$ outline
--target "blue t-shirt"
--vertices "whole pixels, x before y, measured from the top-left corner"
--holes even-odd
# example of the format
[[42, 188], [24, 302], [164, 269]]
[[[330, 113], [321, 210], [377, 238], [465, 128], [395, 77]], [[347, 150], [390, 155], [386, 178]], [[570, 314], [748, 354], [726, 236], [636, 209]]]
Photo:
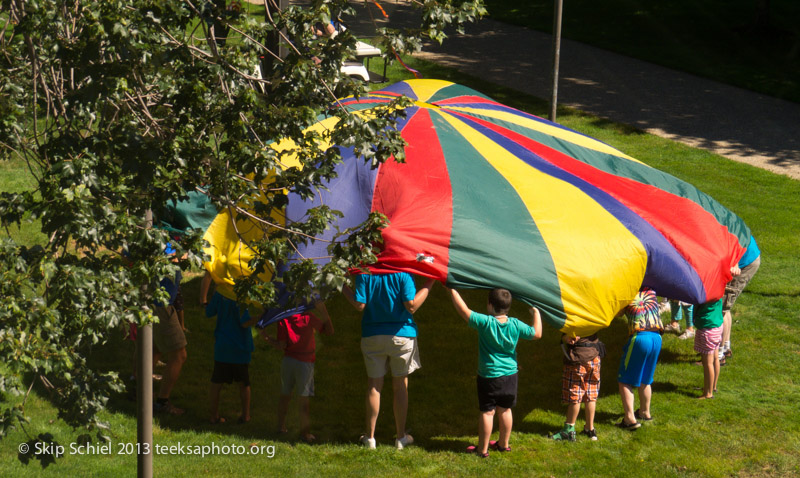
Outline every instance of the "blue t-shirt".
[[207, 317], [217, 316], [215, 332], [214, 357], [215, 361], [236, 364], [248, 364], [251, 360], [251, 356], [254, 346], [250, 327], [242, 327], [242, 324], [250, 320], [249, 310], [245, 309], [242, 313], [237, 302], [223, 296], [219, 293], [215, 292], [205, 311]]
[[504, 323], [499, 322], [496, 318], [490, 315], [481, 314], [473, 311], [469, 318], [468, 325], [478, 331], [479, 337], [479, 355], [478, 376], [485, 378], [493, 378], [511, 375], [517, 373], [516, 347], [519, 339], [533, 340], [535, 333], [534, 328], [522, 322], [515, 318], [511, 317]]
[[749, 244], [744, 254], [738, 263], [738, 267], [741, 269], [752, 263], [757, 258], [760, 256], [760, 251], [756, 243], [755, 239], [751, 234], [751, 239]]
[[[169, 295], [169, 300], [167, 305], [173, 305], [177, 297], [178, 292], [180, 284], [182, 280], [182, 275], [179, 269], [175, 274], [174, 279], [166, 278], [162, 279], [159, 284]], [[161, 303], [155, 300], [154, 304], [159, 307], [165, 306]]]
[[362, 319], [362, 337], [368, 337], [378, 335], [390, 335], [404, 337], [417, 337], [417, 328], [411, 313], [406, 310], [404, 302], [413, 300], [416, 294], [416, 288], [412, 276], [404, 272], [384, 274], [360, 274], [355, 277], [355, 284], [354, 297], [356, 301], [365, 304]]

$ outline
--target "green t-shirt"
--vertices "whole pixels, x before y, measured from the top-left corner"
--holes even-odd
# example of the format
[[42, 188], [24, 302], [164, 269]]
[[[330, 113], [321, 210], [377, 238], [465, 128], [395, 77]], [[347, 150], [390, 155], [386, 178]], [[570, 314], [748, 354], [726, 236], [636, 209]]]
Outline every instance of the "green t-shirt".
[[696, 328], [701, 329], [709, 329], [722, 326], [723, 322], [723, 314], [722, 310], [723, 302], [721, 299], [716, 301], [698, 305], [695, 305], [693, 321]]
[[516, 346], [519, 339], [533, 340], [535, 333], [534, 328], [512, 317], [508, 317], [506, 322], [502, 323], [492, 316], [478, 313], [473, 311], [469, 318], [468, 325], [478, 331], [479, 337], [479, 357], [478, 376], [485, 378], [493, 378], [517, 374]]

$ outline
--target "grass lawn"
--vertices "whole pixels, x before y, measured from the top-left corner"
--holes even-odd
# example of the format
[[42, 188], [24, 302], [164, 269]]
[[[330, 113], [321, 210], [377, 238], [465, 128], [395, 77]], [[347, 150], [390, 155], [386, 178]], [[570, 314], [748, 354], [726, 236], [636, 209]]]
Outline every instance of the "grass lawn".
[[[665, 1], [609, 0], [600, 2], [591, 0], [564, 0], [562, 30], [564, 37], [633, 57], [800, 103], [800, 3], [795, 0], [771, 0], [771, 28], [764, 30], [756, 28], [756, 7], [759, 2], [752, 0], [677, 0]], [[491, 18], [547, 32], [552, 31], [554, 2], [550, 0], [485, 0]]]
[[[442, 288], [437, 286], [416, 317], [419, 324], [422, 368], [410, 376], [410, 403], [408, 425], [418, 444], [400, 452], [394, 450], [390, 383], [386, 384], [375, 452], [360, 448], [355, 442], [363, 430], [365, 377], [359, 346], [359, 314], [340, 296], [328, 304], [336, 329], [335, 335], [318, 338], [316, 397], [312, 399], [313, 430], [320, 442], [310, 446], [297, 441], [297, 410], [290, 412], [288, 437], [275, 434], [280, 354], [258, 340], [251, 365], [253, 421], [238, 425], [238, 392], [232, 385], [222, 390], [222, 411], [232, 422], [221, 425], [208, 425], [208, 390], [213, 357], [213, 319], [206, 319], [197, 303], [199, 274], [187, 274], [183, 287], [187, 306], [188, 360], [171, 399], [188, 412], [182, 417], [157, 417], [153, 442], [163, 449], [154, 458], [155, 476], [350, 476], [454, 476], [473, 475], [520, 476], [763, 477], [800, 475], [800, 421], [797, 417], [797, 402], [800, 397], [800, 342], [798, 328], [800, 258], [797, 253], [797, 232], [800, 228], [800, 182], [564, 108], [559, 114], [560, 123], [602, 140], [651, 165], [693, 183], [745, 219], [754, 232], [762, 252], [762, 267], [734, 308], [733, 357], [721, 373], [718, 396], [714, 400], [696, 401], [703, 379], [691, 344], [667, 334], [656, 375], [652, 412], [655, 419], [634, 433], [614, 428], [622, 409], [617, 391], [616, 372], [626, 334], [624, 321], [618, 320], [599, 334], [608, 347], [596, 420], [599, 442], [555, 443], [545, 435], [560, 428], [566, 408], [560, 403], [561, 364], [558, 331], [546, 326], [542, 340], [519, 345], [520, 387], [511, 442], [513, 452], [483, 460], [462, 451], [476, 441], [478, 416], [475, 383], [478, 338], [455, 314]], [[3, 476], [132, 476], [137, 458], [126, 449], [136, 438], [135, 403], [123, 395], [112, 399], [105, 417], [112, 424], [110, 451], [80, 456], [69, 449], [77, 433], [62, 423], [47, 399], [47, 393], [37, 386], [25, 406], [33, 422], [9, 434], [0, 444]], [[428, 78], [454, 79], [515, 107], [546, 117], [546, 103], [427, 63], [411, 61]], [[37, 461], [24, 466], [16, 459], [19, 445], [34, 436], [49, 433], [65, 450], [65, 456], [44, 469]], [[93, 353], [92, 360], [103, 369], [130, 375], [133, 344], [116, 336]], [[21, 165], [9, 164], [0, 177], [0, 191], [12, 188], [7, 177], [21, 174]], [[483, 310], [486, 292], [475, 291], [464, 294], [470, 307]], [[217, 454], [203, 457], [186, 454], [194, 446], [218, 446]], [[249, 452], [255, 443], [259, 454], [233, 454], [230, 445]], [[516, 304], [511, 315], [528, 318], [522, 304]], [[391, 78], [403, 78], [403, 72], [394, 67]]]

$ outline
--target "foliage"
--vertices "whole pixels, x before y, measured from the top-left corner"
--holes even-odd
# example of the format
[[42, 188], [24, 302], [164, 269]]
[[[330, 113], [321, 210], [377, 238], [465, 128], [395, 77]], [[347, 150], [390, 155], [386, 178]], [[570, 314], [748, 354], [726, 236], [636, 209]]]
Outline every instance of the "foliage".
[[[513, 453], [495, 453], [486, 461], [462, 451], [476, 440], [478, 412], [474, 378], [477, 356], [476, 334], [455, 316], [448, 295], [437, 286], [417, 314], [423, 367], [410, 377], [408, 424], [417, 444], [398, 453], [393, 447], [394, 422], [391, 410], [391, 383], [385, 384], [382, 411], [378, 419], [378, 449], [371, 452], [359, 446], [357, 438], [363, 430], [365, 377], [358, 342], [360, 327], [357, 312], [340, 295], [327, 303], [337, 333], [317, 338], [316, 395], [311, 401], [312, 430], [319, 442], [313, 446], [300, 442], [296, 400], [290, 404], [288, 436], [276, 433], [276, 408], [279, 400], [280, 352], [258, 340], [251, 364], [252, 422], [245, 424], [208, 425], [205, 400], [212, 361], [214, 324], [193, 301], [187, 301], [186, 322], [191, 331], [187, 362], [173, 396], [177, 405], [188, 409], [186, 415], [159, 417], [153, 443], [164, 446], [225, 444], [275, 446], [275, 456], [218, 454], [214, 456], [163, 454], [154, 460], [154, 474], [180, 477], [245, 475], [256, 469], [266, 476], [347, 476], [368, 473], [374, 476], [486, 476], [488, 465], [494, 475], [523, 476], [620, 476], [662, 477], [797, 476], [800, 471], [800, 426], [794, 398], [800, 393], [796, 377], [800, 370], [800, 344], [796, 336], [797, 311], [800, 307], [796, 232], [800, 226], [799, 182], [563, 107], [558, 116], [565, 125], [602, 140], [655, 167], [692, 182], [741, 215], [756, 234], [766, 260], [737, 303], [734, 313], [734, 355], [722, 372], [719, 398], [703, 403], [696, 400], [703, 376], [690, 342], [666, 333], [655, 382], [652, 409], [655, 420], [633, 433], [612, 426], [620, 420], [621, 406], [616, 389], [616, 372], [626, 335], [625, 324], [617, 322], [600, 334], [609, 351], [602, 364], [602, 382], [595, 420], [600, 442], [579, 437], [577, 443], [555, 443], [546, 436], [563, 425], [565, 406], [560, 403], [561, 363], [558, 334], [546, 327], [542, 340], [521, 343], [518, 356], [521, 368], [518, 406], [514, 410]], [[136, 442], [136, 405], [122, 396], [113, 397], [103, 418], [113, 424], [111, 452], [80, 455], [68, 452], [72, 431], [58, 419], [49, 401], [34, 390], [28, 401], [30, 435], [49, 434], [67, 450], [56, 466], [25, 466], [19, 463], [17, 446], [29, 438], [17, 429], [0, 445], [0, 459], [13, 476], [130, 476], [136, 469], [136, 455], [118, 454], [122, 445]], [[408, 63], [427, 77], [455, 80], [512, 106], [540, 116], [549, 112], [547, 102], [413, 58]], [[114, 370], [129, 371], [133, 344], [116, 337], [96, 351], [93, 359]], [[229, 418], [237, 416], [240, 404], [236, 386], [223, 388], [220, 411]], [[478, 308], [485, 304], [485, 292], [463, 291], [468, 305]], [[184, 281], [185, 297], [197, 297], [198, 277]], [[515, 303], [510, 315], [523, 318], [528, 314], [523, 304]], [[403, 79], [399, 67], [389, 76]], [[741, 195], [743, 188], [759, 194]]]
[[[273, 269], [299, 243], [323, 231], [337, 212], [320, 207], [307, 222], [280, 226], [265, 218], [285, 205], [287, 189], [307, 197], [333, 174], [340, 157], [338, 148], [324, 149], [328, 142], [355, 149], [365, 160], [377, 163], [402, 156], [404, 144], [393, 127], [406, 100], [400, 98], [374, 117], [356, 117], [335, 105], [335, 97], [363, 94], [364, 86], [339, 75], [341, 59], [352, 55], [355, 40], [347, 31], [333, 38], [313, 36], [311, 25], [338, 15], [355, 14], [345, 0], [315, 0], [307, 9], [294, 6], [249, 15], [220, 1], [134, 0], [36, 0], [3, 0], [0, 15], [0, 159], [22, 158], [35, 181], [35, 187], [0, 195], [0, 218], [4, 227], [29, 221], [39, 223], [47, 241], [36, 248], [4, 237], [0, 242], [0, 355], [7, 360], [0, 393], [27, 394], [35, 381], [45, 383], [67, 424], [93, 432], [105, 426], [97, 418], [110, 393], [121, 388], [117, 375], [90, 367], [84, 359], [116, 329], [153, 321], [150, 304], [166, 297], [158, 279], [172, 276], [176, 268], [198, 267], [202, 261], [202, 241], [196, 230], [174, 239], [165, 231], [149, 228], [149, 213], [196, 190], [206, 193], [219, 208], [230, 208], [240, 217], [257, 213], [263, 236], [251, 244], [259, 252], [251, 265], [256, 271]], [[320, 272], [308, 260], [292, 266], [283, 278], [290, 289], [307, 296], [313, 288], [328, 291], [340, 288], [347, 269], [373, 260], [383, 219], [378, 217], [330, 245], [331, 262]], [[419, 48], [421, 38], [443, 39], [442, 29], [482, 15], [482, 0], [458, 2], [425, 0], [419, 7], [421, 29], [394, 34], [398, 52]], [[271, 305], [273, 285], [244, 280], [236, 286], [239, 297]], [[0, 418], [1, 433], [24, 421], [24, 400], [16, 408], [4, 410]], [[341, 119], [333, 129], [319, 133], [303, 132], [323, 113]], [[286, 137], [294, 146], [279, 153], [268, 144]], [[290, 52], [280, 59], [275, 43], [266, 43], [271, 34]], [[298, 158], [303, 168], [283, 168], [288, 154]], [[180, 259], [174, 261], [163, 252], [170, 241]], [[260, 75], [254, 72], [261, 56], [268, 59]]]

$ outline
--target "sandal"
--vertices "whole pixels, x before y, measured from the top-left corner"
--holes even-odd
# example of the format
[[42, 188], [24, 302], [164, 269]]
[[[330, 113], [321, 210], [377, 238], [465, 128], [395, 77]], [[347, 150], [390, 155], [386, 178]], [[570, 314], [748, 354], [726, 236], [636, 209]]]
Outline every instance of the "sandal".
[[643, 417], [640, 411], [640, 409], [637, 409], [634, 413], [635, 418], [636, 418], [643, 421], [649, 421], [653, 420], [652, 414], [650, 417]]
[[475, 454], [480, 457], [483, 458], [488, 458], [489, 456], [488, 450], [486, 453], [479, 453], [477, 447], [478, 446], [471, 445], [466, 448], [466, 452], [468, 453]]
[[493, 440], [489, 442], [489, 448], [499, 452], [509, 452], [511, 451], [511, 447], [500, 447], [499, 442], [495, 440]]
[[210, 424], [214, 425], [218, 424], [222, 424], [226, 423], [227, 420], [223, 417], [215, 417], [217, 418], [212, 418], [209, 420]]
[[639, 421], [629, 424], [625, 423], [624, 417], [620, 422], [616, 424], [616, 426], [623, 429], [632, 431], [637, 429], [641, 427], [641, 423], [637, 422]]
[[167, 400], [166, 402], [160, 403], [156, 401], [153, 406], [155, 413], [162, 413], [172, 415], [181, 415], [185, 413], [185, 410], [178, 408], [171, 404], [171, 402]]

